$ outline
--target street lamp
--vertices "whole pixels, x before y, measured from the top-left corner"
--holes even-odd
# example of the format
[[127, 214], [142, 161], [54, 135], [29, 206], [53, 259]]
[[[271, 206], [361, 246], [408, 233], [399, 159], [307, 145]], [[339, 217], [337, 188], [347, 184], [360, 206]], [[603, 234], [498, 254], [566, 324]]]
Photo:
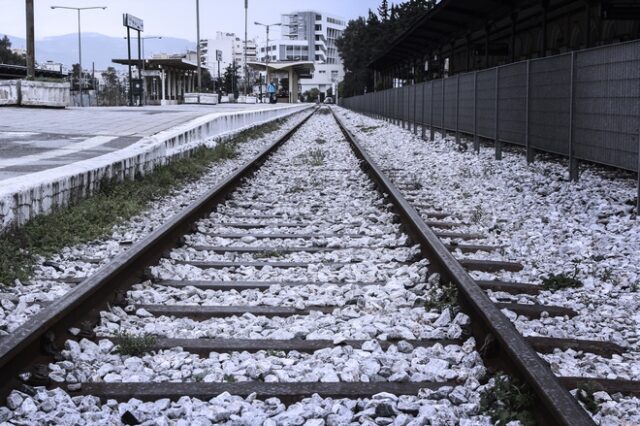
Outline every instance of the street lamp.
[[279, 23], [269, 24], [265, 24], [255, 21], [254, 24], [257, 25], [266, 27], [266, 47], [265, 51], [267, 55], [266, 60], [266, 85], [268, 85], [269, 77], [269, 73], [268, 68], [270, 56], [269, 45], [269, 37], [270, 27], [275, 26], [280, 26], [283, 24]]
[[79, 85], [80, 105], [83, 106], [82, 90], [83, 78], [82, 58], [81, 39], [81, 11], [85, 10], [96, 9], [100, 9], [104, 10], [108, 8], [105, 6], [79, 7], [57, 6], [51, 6], [51, 9], [63, 9], [76, 10], [78, 19], [78, 43], [79, 65]]
[[[145, 53], [144, 40], [147, 39], [161, 39], [164, 37], [160, 36], [143, 36], [142, 38], [141, 36], [142, 42], [142, 48], [141, 53], [143, 61], [145, 58]], [[128, 39], [128, 37], [124, 35], [124, 39]]]

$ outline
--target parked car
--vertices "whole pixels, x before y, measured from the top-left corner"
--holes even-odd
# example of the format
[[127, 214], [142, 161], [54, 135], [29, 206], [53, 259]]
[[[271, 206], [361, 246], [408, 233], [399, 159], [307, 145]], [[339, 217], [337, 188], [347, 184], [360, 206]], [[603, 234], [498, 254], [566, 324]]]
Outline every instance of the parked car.
[[326, 97], [324, 101], [325, 104], [333, 104], [333, 100], [332, 97]]

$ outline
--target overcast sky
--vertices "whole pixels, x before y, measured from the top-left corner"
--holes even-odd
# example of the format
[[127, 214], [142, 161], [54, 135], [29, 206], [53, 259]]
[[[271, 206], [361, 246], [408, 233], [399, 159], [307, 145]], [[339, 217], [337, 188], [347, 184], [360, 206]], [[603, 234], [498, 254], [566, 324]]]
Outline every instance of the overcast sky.
[[[107, 10], [90, 10], [82, 12], [82, 31], [100, 33], [111, 36], [123, 36], [125, 30], [122, 24], [122, 14], [126, 12], [143, 19], [145, 28], [144, 35], [160, 35], [196, 40], [195, 12], [195, 0], [35, 0], [35, 39], [77, 32], [77, 12], [69, 10], [53, 10], [49, 7], [54, 5], [80, 7], [93, 6], [107, 6]], [[249, 0], [249, 36], [264, 38], [264, 28], [255, 26], [252, 22], [274, 23], [280, 21], [280, 14], [300, 10], [315, 10], [344, 17], [348, 20], [366, 14], [369, 8], [375, 9], [381, 0]], [[244, 0], [200, 0], [201, 38], [214, 38], [216, 31], [235, 32], [239, 35], [244, 34]], [[25, 0], [0, 0], [0, 33], [25, 38]]]

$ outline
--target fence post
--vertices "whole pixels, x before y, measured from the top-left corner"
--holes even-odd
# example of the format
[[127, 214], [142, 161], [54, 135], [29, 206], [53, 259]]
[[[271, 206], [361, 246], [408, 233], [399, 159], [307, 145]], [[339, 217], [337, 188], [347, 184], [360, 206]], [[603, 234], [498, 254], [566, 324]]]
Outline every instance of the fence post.
[[478, 72], [474, 70], [474, 149], [476, 153], [479, 153], [480, 149], [478, 133], [478, 93]]
[[571, 51], [571, 56], [570, 93], [569, 125], [569, 176], [571, 181], [577, 181], [579, 177], [579, 168], [578, 163], [575, 157], [575, 146], [574, 118], [575, 88], [575, 67], [576, 69], [575, 51]]
[[502, 148], [500, 140], [499, 123], [499, 98], [500, 94], [499, 90], [500, 76], [500, 67], [496, 67], [495, 73], [496, 75], [495, 84], [496, 82], [495, 94], [496, 98], [495, 103], [495, 160], [502, 160]]
[[415, 83], [414, 82], [413, 89], [413, 96], [414, 100], [413, 107], [413, 127], [414, 135], [417, 135], [417, 88]]
[[535, 152], [531, 146], [530, 139], [530, 95], [531, 90], [530, 77], [531, 61], [527, 59], [526, 68], [526, 77], [525, 110], [525, 137], [526, 159], [527, 162], [530, 163], [534, 162], [535, 158]]
[[422, 103], [421, 124], [422, 122], [421, 129], [421, 137], [424, 141], [425, 140], [426, 134], [426, 128], [425, 123], [426, 125], [425, 116], [425, 105], [426, 91], [427, 81], [423, 82], [422, 91]]
[[435, 136], [434, 133], [434, 80], [431, 80], [431, 98], [430, 119], [430, 141], [434, 141]]
[[457, 74], [456, 77], [456, 119], [455, 138], [457, 145], [460, 141], [459, 122], [460, 115], [460, 74]]
[[442, 111], [441, 124], [441, 139], [445, 139], [446, 137], [445, 122], [445, 86], [446, 86], [445, 82], [445, 78], [444, 77], [440, 80], [442, 80], [442, 108], [441, 113]]

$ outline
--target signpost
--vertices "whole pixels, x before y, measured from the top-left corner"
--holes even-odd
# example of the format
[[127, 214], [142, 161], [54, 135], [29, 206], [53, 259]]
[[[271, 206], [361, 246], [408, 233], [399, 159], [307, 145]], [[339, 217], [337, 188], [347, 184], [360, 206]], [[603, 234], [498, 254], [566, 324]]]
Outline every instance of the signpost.
[[[130, 30], [132, 29], [138, 32], [138, 77], [136, 84], [135, 92], [139, 94], [142, 87], [140, 83], [142, 76], [140, 64], [141, 62], [141, 35], [140, 33], [144, 31], [144, 27], [143, 20], [127, 13], [123, 14], [123, 24], [127, 29], [128, 59], [129, 89], [129, 106], [133, 106], [134, 84], [131, 67], [131, 43]], [[142, 101], [143, 96], [139, 96], [139, 106], [142, 106], [143, 100]]]
[[221, 81], [220, 68], [220, 64], [223, 58], [222, 55], [222, 51], [220, 50], [216, 50], [216, 59], [218, 67], [218, 90], [220, 97], [222, 93], [221, 88]]

